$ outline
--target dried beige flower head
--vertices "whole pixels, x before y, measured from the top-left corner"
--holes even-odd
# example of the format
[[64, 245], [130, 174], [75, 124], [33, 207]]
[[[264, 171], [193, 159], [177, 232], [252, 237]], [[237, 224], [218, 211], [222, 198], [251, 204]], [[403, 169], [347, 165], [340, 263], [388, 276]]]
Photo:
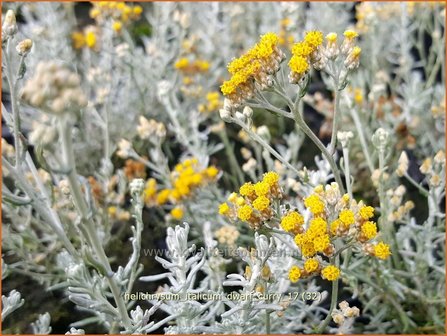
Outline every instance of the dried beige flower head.
[[50, 62], [42, 62], [37, 65], [35, 75], [25, 83], [22, 93], [22, 98], [29, 104], [51, 114], [60, 115], [67, 112], [79, 110], [87, 105], [87, 99], [80, 87], [80, 79], [78, 75], [70, 70], [65, 66], [52, 61]]
[[396, 170], [396, 174], [400, 177], [402, 177], [406, 173], [408, 169], [409, 163], [408, 157], [405, 151], [403, 151], [400, 156], [398, 162], [398, 166]]
[[340, 142], [343, 148], [345, 148], [348, 146], [350, 139], [351, 139], [355, 136], [354, 135], [351, 131], [344, 132], [340, 131], [338, 132], [337, 133], [337, 138]]
[[253, 158], [249, 158], [246, 163], [245, 162], [242, 166], [242, 170], [245, 172], [247, 172], [253, 170], [257, 165], [257, 161]]
[[157, 139], [162, 140], [165, 138], [166, 134], [166, 129], [163, 123], [159, 123], [152, 119], [151, 120], [147, 120], [144, 116], [140, 116], [139, 119], [139, 125], [137, 126], [137, 130], [138, 134], [141, 139], [152, 139], [156, 140]]
[[16, 33], [18, 29], [16, 21], [16, 17], [14, 11], [12, 10], [8, 10], [5, 16], [2, 27], [2, 41], [8, 39], [6, 38], [11, 37], [16, 34]]
[[421, 166], [420, 167], [420, 171], [424, 174], [429, 174], [433, 169], [432, 159], [430, 158], [426, 158], [423, 162]]
[[236, 227], [232, 225], [227, 225], [222, 227], [214, 233], [219, 243], [228, 245], [229, 246], [233, 246], [238, 238], [240, 234]]
[[132, 153], [133, 151], [132, 145], [129, 141], [125, 139], [121, 139], [118, 143], [118, 147], [117, 156], [124, 159], [128, 158]]
[[439, 150], [441, 151], [438, 151], [434, 157], [434, 162], [437, 164], [445, 164], [445, 154], [443, 150]]
[[33, 41], [30, 39], [26, 39], [24, 40], [23, 40], [17, 44], [16, 49], [19, 55], [22, 56], [26, 56], [30, 51], [33, 45]]

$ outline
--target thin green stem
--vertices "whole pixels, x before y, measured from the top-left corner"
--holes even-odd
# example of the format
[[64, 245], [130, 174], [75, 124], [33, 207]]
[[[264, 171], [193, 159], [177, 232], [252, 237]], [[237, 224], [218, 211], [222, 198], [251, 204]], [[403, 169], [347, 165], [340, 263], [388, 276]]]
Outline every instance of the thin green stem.
[[343, 146], [342, 150], [343, 154], [344, 164], [343, 164], [345, 179], [347, 189], [350, 199], [353, 199], [352, 188], [350, 178], [350, 172], [349, 153], [348, 148], [345, 146]]
[[418, 183], [410, 176], [409, 177], [408, 173], [404, 173], [404, 177], [415, 187], [416, 187], [421, 194], [426, 197], [429, 197], [429, 191], [427, 190]]
[[69, 253], [77, 259], [79, 255], [74, 247], [68, 238], [63, 230], [62, 225], [58, 217], [53, 217], [51, 211], [51, 210], [45, 201], [35, 193], [34, 189], [24, 177], [21, 171], [18, 170], [12, 165], [2, 156], [2, 164], [14, 178], [19, 187], [32, 201], [33, 206], [35, 210], [40, 216], [44, 220], [48, 223]]
[[264, 103], [260, 104], [248, 103], [247, 105], [253, 108], [258, 108], [267, 110], [271, 112], [280, 116], [287, 117], [285, 118], [293, 119], [293, 118], [290, 113], [287, 112], [278, 108], [271, 104], [264, 105]]
[[[379, 157], [379, 169], [380, 173], [378, 190], [379, 188], [379, 199], [380, 203], [381, 215], [379, 219], [380, 228], [386, 232], [387, 238], [390, 242], [392, 241], [396, 251], [398, 246], [397, 242], [393, 224], [389, 222], [389, 225], [385, 225], [386, 219], [388, 215], [388, 208], [385, 195], [384, 184], [384, 179], [383, 179], [385, 168], [385, 156], [384, 149], [378, 149]], [[392, 253], [392, 260], [397, 268], [399, 264], [398, 257], [398, 253]]]
[[13, 130], [15, 153], [15, 167], [21, 172], [20, 159], [21, 155], [20, 136], [19, 138], [20, 130], [20, 119], [18, 106], [17, 99], [17, 88], [15, 79], [13, 82], [13, 74], [11, 60], [10, 61], [11, 37], [7, 41], [6, 52], [4, 58], [8, 84], [10, 92], [11, 106], [13, 118]]
[[340, 111], [340, 100], [339, 79], [339, 75], [333, 77], [334, 89], [334, 106], [333, 121], [333, 125], [330, 144], [329, 149], [330, 147], [331, 154], [335, 153], [337, 137], [338, 127], [339, 129]]
[[226, 129], [225, 125], [223, 129], [219, 134], [219, 135], [225, 147], [225, 150], [228, 158], [230, 162], [230, 167], [234, 175], [237, 176], [238, 182], [241, 186], [244, 182], [244, 174], [236, 158], [234, 151], [234, 147], [230, 143]]
[[356, 109], [353, 107], [349, 109], [357, 131], [362, 149], [369, 169], [371, 173], [374, 171], [374, 167], [368, 148], [364, 133], [364, 129], [362, 127], [359, 116]]
[[62, 154], [65, 166], [70, 168], [70, 171], [67, 175], [68, 180], [72, 194], [73, 201], [81, 217], [82, 222], [85, 224], [85, 232], [93, 250], [99, 259], [100, 263], [104, 266], [107, 273], [106, 278], [117, 306], [118, 311], [117, 313], [126, 329], [131, 327], [131, 323], [126, 306], [118, 286], [113, 276], [113, 272], [95, 228], [96, 226], [92, 219], [91, 213], [85, 200], [78, 180], [72, 144], [71, 126], [69, 121], [66, 116], [59, 121], [60, 131], [60, 135], [62, 142]]
[[266, 326], [266, 334], [270, 334], [270, 328], [271, 330], [270, 323], [270, 314], [268, 310], [266, 308], [265, 312]]
[[[317, 332], [315, 333], [320, 334], [321, 334], [329, 324], [332, 317], [332, 313], [336, 306], [338, 299], [339, 280], [338, 279], [333, 281], [332, 285], [332, 289], [331, 298], [330, 308], [326, 317], [322, 322], [318, 328]], [[339, 264], [339, 258], [338, 254], [335, 258], [335, 264], [338, 268]]]
[[301, 115], [298, 111], [294, 110], [293, 113], [297, 124], [319, 149], [328, 162], [334, 175], [336, 181], [339, 186], [341, 194], [344, 194], [345, 192], [341, 177], [340, 172], [331, 154], [327, 150], [323, 144], [319, 139], [313, 132], [305, 122]]

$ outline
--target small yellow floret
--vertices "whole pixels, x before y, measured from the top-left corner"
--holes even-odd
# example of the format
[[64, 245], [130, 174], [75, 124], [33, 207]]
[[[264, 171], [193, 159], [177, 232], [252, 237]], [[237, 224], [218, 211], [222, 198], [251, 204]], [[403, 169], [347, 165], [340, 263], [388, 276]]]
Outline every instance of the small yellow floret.
[[134, 6], [132, 10], [134, 15], [140, 15], [143, 11], [142, 7], [137, 5], [138, 6]]
[[242, 205], [238, 210], [237, 214], [238, 218], [242, 220], [243, 221], [249, 221], [252, 215], [253, 211], [253, 209], [248, 205]]
[[294, 243], [295, 242], [297, 246], [301, 248], [303, 245], [303, 244], [307, 242], [307, 238], [306, 234], [297, 234], [294, 239]]
[[228, 197], [227, 200], [232, 203], [235, 203], [238, 197], [238, 194], [235, 192], [231, 193]]
[[183, 218], [184, 212], [182, 208], [180, 207], [176, 207], [172, 209], [170, 213], [173, 218], [177, 220], [179, 220]]
[[304, 240], [304, 241], [300, 247], [302, 255], [305, 257], [310, 257], [314, 256], [317, 252], [314, 247], [314, 243], [313, 242], [308, 240]]
[[301, 276], [301, 271], [298, 266], [292, 266], [289, 271], [289, 279], [292, 283], [296, 283], [300, 278]]
[[113, 217], [114, 216], [116, 215], [117, 211], [117, 207], [113, 206], [110, 206], [108, 209], [108, 214]]
[[358, 37], [358, 33], [352, 30], [346, 30], [343, 35], [344, 35], [346, 39], [350, 39], [351, 40], [357, 37]]
[[219, 171], [215, 166], [211, 166], [205, 169], [205, 174], [208, 178], [212, 178], [216, 177], [219, 172]]
[[186, 58], [181, 58], [175, 63], [174, 67], [177, 69], [182, 69], [186, 68], [189, 64], [189, 60]]
[[261, 36], [260, 43], [270, 45], [275, 45], [278, 43], [279, 39], [279, 38], [275, 33], [269, 32]]
[[260, 196], [253, 201], [253, 206], [256, 210], [260, 211], [264, 211], [265, 210], [269, 207], [270, 203], [270, 201], [267, 197], [263, 196]]
[[85, 37], [83, 33], [79, 32], [73, 32], [71, 35], [72, 40], [74, 49], [78, 49], [83, 48], [85, 45]]
[[348, 210], [344, 209], [346, 210], [342, 210], [339, 215], [339, 219], [346, 225], [349, 226], [355, 223], [355, 221], [354, 214], [352, 210]]
[[153, 197], [156, 194], [157, 190], [157, 183], [155, 179], [151, 178], [146, 182], [144, 193], [144, 195], [145, 199], [149, 199]]
[[352, 49], [352, 50], [350, 54], [353, 58], [358, 58], [360, 56], [361, 52], [362, 51], [360, 47], [356, 46]]
[[337, 219], [331, 223], [330, 226], [330, 231], [332, 235], [336, 235], [338, 229], [342, 223], [339, 219]]
[[101, 13], [99, 9], [95, 8], [93, 8], [91, 9], [89, 14], [92, 19], [96, 19]]
[[386, 259], [391, 255], [390, 249], [389, 245], [382, 242], [379, 242], [378, 244], [374, 246], [374, 254], [377, 258], [385, 260]]
[[377, 234], [377, 227], [375, 223], [371, 221], [367, 221], [362, 225], [361, 230], [362, 233], [368, 240], [374, 238]]
[[309, 273], [315, 272], [319, 267], [319, 263], [317, 259], [313, 258], [309, 259], [307, 259], [304, 264], [304, 270]]
[[359, 211], [360, 216], [364, 219], [367, 220], [373, 217], [374, 215], [374, 208], [370, 206], [364, 206], [360, 208]]
[[286, 232], [290, 232], [294, 230], [295, 228], [304, 224], [304, 219], [302, 215], [295, 211], [292, 211], [282, 218], [280, 225]]
[[323, 278], [328, 280], [331, 281], [337, 280], [340, 275], [340, 271], [337, 267], [333, 265], [330, 265], [324, 268], [323, 269], [321, 273]]
[[263, 182], [265, 182], [271, 187], [275, 186], [278, 183], [279, 179], [279, 175], [275, 172], [271, 171], [266, 173], [265, 173], [263, 177]]
[[335, 43], [337, 40], [337, 34], [332, 32], [332, 33], [327, 34], [326, 36], [326, 40], [331, 43]]
[[322, 252], [328, 248], [330, 244], [330, 239], [328, 235], [327, 234], [323, 234], [325, 235], [315, 237], [313, 243], [315, 251], [320, 252]]
[[85, 41], [86, 45], [90, 48], [94, 48], [96, 44], [96, 36], [94, 32], [90, 31], [85, 34]]
[[309, 31], [305, 36], [304, 40], [313, 47], [315, 48], [321, 45], [323, 41], [323, 35], [321, 31]]
[[119, 21], [114, 21], [112, 25], [112, 29], [116, 32], [120, 32], [122, 28], [122, 23]]
[[222, 203], [221, 205], [220, 203], [219, 210], [219, 214], [222, 215], [226, 215], [230, 212], [230, 208], [228, 204], [226, 203]]
[[292, 50], [292, 54], [297, 56], [301, 56], [305, 58], [309, 56], [314, 50], [314, 48], [308, 43], [304, 41], [300, 42], [299, 42], [293, 45]]
[[167, 202], [171, 192], [169, 189], [163, 189], [157, 194], [156, 201], [158, 205], [162, 205], [166, 203]]
[[248, 197], [253, 196], [255, 192], [253, 184], [250, 182], [246, 182], [240, 187], [239, 192], [242, 196]]
[[310, 236], [314, 237], [326, 234], [327, 232], [327, 222], [322, 218], [318, 217], [311, 220], [310, 223], [308, 231], [307, 231]]
[[223, 95], [225, 96], [230, 95], [236, 92], [237, 87], [238, 86], [234, 83], [233, 78], [229, 80], [224, 82], [221, 86], [220, 88]]
[[290, 59], [289, 64], [288, 64], [292, 72], [294, 72], [298, 74], [303, 74], [309, 69], [309, 65], [307, 61], [304, 57], [295, 55]]
[[244, 198], [245, 197], [239, 196], [236, 200], [236, 204], [239, 206], [241, 206], [245, 204], [246, 202]]
[[306, 207], [310, 209], [310, 210], [314, 215], [318, 215], [322, 213], [324, 210], [324, 204], [323, 202], [318, 195], [314, 194], [312, 194], [304, 200], [304, 203]]
[[210, 63], [208, 61], [202, 60], [196, 60], [194, 64], [199, 70], [203, 72], [207, 72], [208, 71], [210, 67]]
[[314, 189], [314, 192], [318, 194], [320, 194], [324, 192], [324, 188], [323, 185], [319, 184], [321, 185], [317, 185]]
[[268, 194], [270, 190], [270, 185], [267, 183], [263, 181], [259, 181], [261, 182], [257, 182], [254, 186], [254, 189], [257, 196], [264, 196]]

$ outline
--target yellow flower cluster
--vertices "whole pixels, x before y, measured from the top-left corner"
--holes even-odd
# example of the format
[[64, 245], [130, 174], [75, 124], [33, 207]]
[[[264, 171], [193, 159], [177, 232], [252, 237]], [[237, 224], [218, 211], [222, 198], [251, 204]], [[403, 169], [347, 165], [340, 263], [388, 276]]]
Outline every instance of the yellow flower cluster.
[[303, 256], [306, 257], [313, 257], [318, 253], [322, 253], [327, 256], [331, 256], [334, 251], [334, 247], [331, 243], [327, 228], [327, 223], [322, 217], [318, 217], [311, 220], [307, 231], [300, 233], [295, 236], [295, 242], [300, 249]]
[[143, 11], [142, 7], [138, 5], [132, 6], [129, 5], [124, 2], [102, 1], [97, 2], [92, 2], [93, 6], [90, 12], [90, 17], [98, 22], [102, 22], [109, 19], [113, 20], [112, 25], [112, 29], [117, 32], [121, 31], [122, 25], [127, 23], [133, 20], [134, 21], [140, 18]]
[[215, 91], [211, 91], [206, 94], [206, 99], [207, 103], [205, 104], [200, 104], [199, 107], [199, 111], [204, 113], [208, 113], [212, 112], [217, 111], [223, 106], [222, 101], [221, 101], [219, 92]]
[[[92, 2], [93, 6], [90, 11], [90, 17], [98, 23], [104, 22], [109, 19], [112, 20], [111, 27], [115, 32], [121, 32], [123, 25], [132, 20], [138, 20], [141, 16], [143, 10], [141, 6], [138, 5], [134, 6], [130, 6], [123, 2], [112, 2], [100, 1], [98, 2]], [[98, 27], [94, 26], [88, 26], [82, 31], [76, 31], [71, 34], [72, 44], [75, 49], [81, 49], [86, 47], [92, 49], [97, 49], [98, 45]]]
[[312, 65], [315, 70], [320, 70], [324, 68], [329, 60], [337, 58], [340, 53], [347, 56], [344, 62], [345, 67], [349, 70], [353, 70], [359, 66], [359, 58], [362, 50], [359, 47], [354, 45], [358, 34], [351, 30], [344, 31], [344, 39], [340, 47], [337, 43], [338, 34], [331, 32], [325, 36], [326, 43], [323, 47], [323, 34], [319, 31], [311, 31], [306, 34], [303, 40], [293, 45], [292, 50], [292, 56], [289, 62], [289, 67], [291, 71], [289, 74], [289, 81], [294, 84], [298, 84], [303, 77], [307, 74]]
[[234, 221], [238, 219], [248, 223], [252, 229], [258, 230], [261, 226], [263, 222], [267, 222], [273, 217], [274, 213], [272, 206], [274, 201], [280, 199], [282, 195], [279, 183], [279, 175], [275, 172], [266, 172], [261, 181], [254, 183], [248, 182], [242, 185], [239, 190], [239, 193], [233, 193], [228, 197], [228, 201], [219, 205], [219, 213], [229, 218]]
[[210, 63], [209, 62], [205, 60], [199, 59], [192, 61], [188, 58], [186, 57], [182, 57], [175, 62], [174, 67], [176, 69], [187, 75], [191, 75], [208, 72], [208, 71], [210, 67]]
[[333, 265], [329, 265], [323, 268], [317, 258], [310, 258], [305, 261], [303, 268], [299, 268], [299, 267], [295, 265], [290, 268], [289, 273], [289, 280], [293, 283], [297, 282], [301, 278], [307, 277], [311, 275], [321, 273], [322, 278], [330, 281], [334, 281], [338, 279], [340, 275], [340, 271], [339, 268]]
[[292, 56], [288, 64], [291, 71], [289, 75], [289, 79], [291, 83], [298, 83], [304, 76], [310, 68], [310, 64], [312, 64], [318, 61], [320, 57], [320, 47], [323, 41], [323, 36], [322, 32], [318, 31], [311, 31], [306, 33], [304, 40], [297, 43], [293, 45], [292, 50]]
[[228, 70], [231, 75], [230, 79], [224, 82], [221, 88], [222, 93], [236, 106], [253, 96], [256, 83], [262, 91], [268, 86], [268, 76], [278, 71], [280, 64], [284, 57], [283, 52], [278, 48], [279, 40], [277, 35], [273, 33], [268, 33], [261, 36], [260, 41], [253, 47], [240, 57], [232, 60], [227, 66]]
[[336, 251], [335, 241], [344, 239], [359, 243], [367, 254], [383, 259], [388, 258], [391, 253], [388, 245], [383, 242], [374, 244], [369, 242], [376, 237], [378, 232], [376, 223], [372, 221], [374, 214], [374, 208], [350, 199], [348, 195], [340, 195], [339, 188], [335, 182], [325, 187], [321, 185], [316, 187], [313, 193], [304, 199], [304, 206], [312, 213], [306, 228], [302, 215], [295, 211], [288, 212], [281, 220], [281, 227], [286, 231], [295, 234], [294, 241], [299, 248], [304, 259], [304, 266], [299, 271], [299, 277], [297, 277], [296, 265], [289, 275], [291, 281], [300, 278], [304, 278], [311, 275], [321, 274], [322, 278], [332, 281], [336, 280], [340, 275], [340, 271], [334, 264], [322, 268], [320, 264], [320, 254], [326, 257], [332, 257]]
[[[204, 169], [199, 168], [198, 159], [192, 158], [183, 161], [183, 162], [176, 165], [174, 171], [171, 172], [171, 180], [172, 188], [166, 188], [159, 190], [157, 184], [156, 180], [152, 178], [147, 181], [144, 193], [144, 199], [147, 206], [163, 205], [170, 201], [173, 204], [178, 204], [192, 195], [194, 191], [210, 182], [215, 181], [219, 172], [219, 170], [214, 166], [210, 166]], [[175, 219], [180, 220], [183, 216], [183, 209], [180, 205], [171, 209], [171, 216]]]
[[85, 47], [92, 49], [96, 49], [97, 47], [97, 29], [93, 26], [88, 26], [82, 31], [77, 31], [72, 33], [71, 35], [73, 48], [76, 49], [81, 49]]

